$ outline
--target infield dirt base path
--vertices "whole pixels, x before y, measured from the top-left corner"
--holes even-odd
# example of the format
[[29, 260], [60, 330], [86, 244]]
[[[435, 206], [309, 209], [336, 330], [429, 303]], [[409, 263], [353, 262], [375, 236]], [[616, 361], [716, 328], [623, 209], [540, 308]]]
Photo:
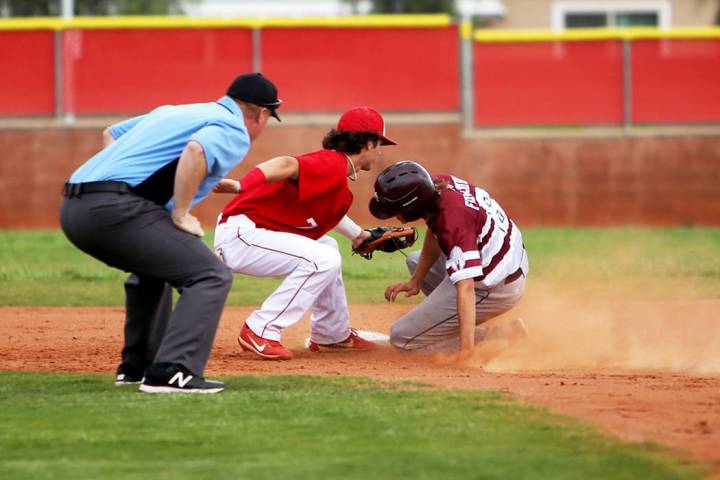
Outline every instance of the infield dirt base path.
[[[264, 361], [240, 350], [235, 342], [237, 330], [252, 308], [228, 307], [223, 315], [206, 375], [233, 374], [347, 375], [389, 380], [415, 380], [442, 388], [491, 389], [511, 393], [530, 403], [547, 407], [552, 411], [580, 417], [627, 441], [653, 441], [686, 451], [693, 457], [711, 462], [714, 478], [720, 475], [720, 374], [717, 339], [716, 312], [720, 311], [720, 300], [692, 302], [665, 302], [661, 305], [630, 302], [595, 311], [591, 317], [578, 318], [572, 327], [554, 315], [554, 322], [547, 324], [547, 312], [537, 312], [533, 319], [526, 318], [532, 336], [526, 341], [500, 351], [497, 345], [479, 348], [474, 358], [464, 365], [442, 363], [425, 354], [401, 352], [386, 346], [375, 352], [334, 352], [314, 354], [302, 348], [310, 326], [307, 318], [287, 331], [282, 342], [294, 351], [296, 358], [286, 362]], [[44, 371], [113, 373], [118, 363], [124, 314], [123, 308], [36, 308], [0, 307], [0, 371]], [[354, 328], [388, 333], [391, 323], [412, 305], [352, 305], [351, 314]], [[665, 319], [675, 319], [682, 315], [684, 328], [666, 328]], [[647, 311], [655, 312], [651, 324]], [[640, 317], [642, 321], [633, 322], [626, 319]]]

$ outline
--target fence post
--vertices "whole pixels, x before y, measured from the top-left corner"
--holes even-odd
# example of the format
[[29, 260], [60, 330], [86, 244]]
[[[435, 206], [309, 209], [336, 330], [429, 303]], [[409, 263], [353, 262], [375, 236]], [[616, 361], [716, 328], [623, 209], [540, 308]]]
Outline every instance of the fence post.
[[633, 103], [632, 92], [632, 40], [625, 38], [623, 40], [623, 109], [624, 129], [627, 134], [632, 127], [632, 101]]
[[63, 33], [61, 29], [54, 31], [53, 49], [54, 53], [54, 98], [55, 96], [54, 108], [55, 118], [59, 120], [64, 116], [63, 108], [63, 60], [62, 51], [63, 39], [62, 37]]
[[[74, 94], [65, 96], [66, 88], [65, 80], [70, 78], [70, 88], [75, 88], [74, 81], [74, 64], [65, 64], [65, 58], [67, 54], [65, 40], [65, 29], [60, 28], [56, 33], [55, 38], [55, 64], [56, 68], [55, 72], [56, 86], [56, 116], [63, 118], [64, 122], [68, 124], [73, 124], [76, 120], [74, 109], [74, 105], [70, 105], [67, 112], [62, 104], [70, 97], [74, 103]], [[61, 0], [61, 18], [65, 21], [71, 20], [74, 16], [74, 0]]]
[[461, 99], [461, 111], [463, 130], [464, 134], [472, 131], [474, 127], [474, 109], [473, 52], [472, 23], [469, 17], [462, 17], [460, 24], [460, 57]]
[[261, 49], [261, 27], [252, 27], [252, 68], [254, 72], [262, 72]]
[[68, 20], [74, 17], [74, 0], [61, 0], [61, 15], [63, 19]]

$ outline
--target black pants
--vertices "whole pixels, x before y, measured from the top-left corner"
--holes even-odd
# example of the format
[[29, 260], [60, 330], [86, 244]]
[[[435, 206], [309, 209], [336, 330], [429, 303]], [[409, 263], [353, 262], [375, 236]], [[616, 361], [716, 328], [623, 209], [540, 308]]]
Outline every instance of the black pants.
[[124, 345], [121, 356], [123, 366], [128, 368], [127, 372], [142, 372], [147, 366], [153, 362], [165, 332], [172, 310], [172, 288], [169, 284], [162, 280], [150, 277], [131, 274], [124, 284], [126, 296], [126, 318], [124, 332]]
[[[132, 273], [125, 285], [127, 310], [125, 332], [126, 344], [123, 350], [123, 361], [138, 367], [154, 357], [154, 363], [179, 363], [197, 375], [202, 376], [210, 352], [224, 304], [232, 282], [232, 272], [210, 250], [202, 240], [175, 227], [166, 209], [133, 193], [102, 192], [84, 194], [65, 198], [61, 207], [61, 225], [68, 239], [81, 250], [110, 266]], [[180, 296], [175, 308], [171, 313], [171, 290], [167, 285], [178, 290]]]

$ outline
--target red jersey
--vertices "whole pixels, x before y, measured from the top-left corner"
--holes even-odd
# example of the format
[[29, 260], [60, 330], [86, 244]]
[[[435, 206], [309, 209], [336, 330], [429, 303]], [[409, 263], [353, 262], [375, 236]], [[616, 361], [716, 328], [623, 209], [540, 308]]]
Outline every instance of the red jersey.
[[520, 267], [523, 258], [524, 250], [521, 233], [496, 201], [484, 190], [456, 177], [445, 174], [433, 175], [433, 179], [448, 183], [448, 188], [440, 193], [438, 213], [428, 220], [428, 226], [435, 235], [441, 248], [447, 259], [446, 266], [448, 275], [453, 283], [470, 278], [483, 283], [489, 288], [498, 284]]
[[248, 216], [259, 228], [292, 233], [315, 239], [320, 238], [337, 225], [350, 208], [353, 198], [347, 184], [347, 157], [338, 151], [324, 149], [295, 157], [299, 165], [299, 171], [297, 180], [288, 179], [277, 182], [264, 184], [247, 191], [240, 192], [223, 210], [223, 218], [241, 214]]

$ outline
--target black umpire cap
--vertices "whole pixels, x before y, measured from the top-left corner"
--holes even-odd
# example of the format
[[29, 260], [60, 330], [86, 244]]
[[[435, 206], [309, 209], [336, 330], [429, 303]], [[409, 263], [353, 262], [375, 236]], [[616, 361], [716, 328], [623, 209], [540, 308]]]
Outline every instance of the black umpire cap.
[[226, 94], [231, 97], [238, 100], [268, 108], [274, 118], [281, 122], [276, 110], [283, 102], [277, 98], [277, 89], [274, 84], [260, 73], [251, 73], [238, 76], [231, 84], [228, 89]]

